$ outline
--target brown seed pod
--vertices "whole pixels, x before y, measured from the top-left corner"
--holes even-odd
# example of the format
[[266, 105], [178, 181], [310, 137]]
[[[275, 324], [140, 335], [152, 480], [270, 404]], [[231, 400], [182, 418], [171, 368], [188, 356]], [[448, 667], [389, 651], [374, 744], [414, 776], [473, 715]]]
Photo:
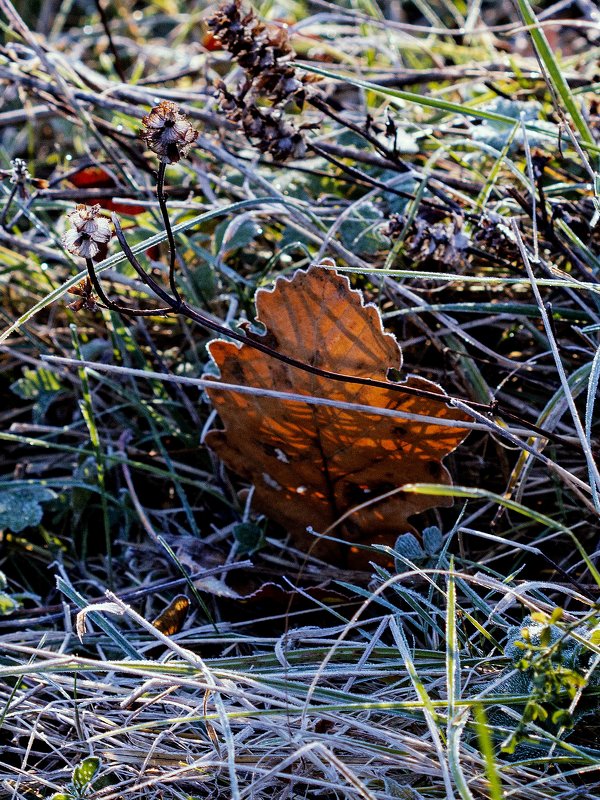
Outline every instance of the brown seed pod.
[[151, 150], [165, 163], [175, 163], [187, 155], [189, 149], [198, 137], [198, 133], [176, 104], [170, 101], [162, 101], [142, 120], [145, 129], [140, 133], [147, 146]]
[[109, 242], [112, 237], [112, 230], [108, 219], [100, 215], [101, 205], [87, 206], [81, 203], [71, 212], [67, 216], [73, 228], [62, 235], [62, 243], [66, 250], [72, 254], [85, 259], [91, 259], [95, 261], [102, 261], [106, 256]]

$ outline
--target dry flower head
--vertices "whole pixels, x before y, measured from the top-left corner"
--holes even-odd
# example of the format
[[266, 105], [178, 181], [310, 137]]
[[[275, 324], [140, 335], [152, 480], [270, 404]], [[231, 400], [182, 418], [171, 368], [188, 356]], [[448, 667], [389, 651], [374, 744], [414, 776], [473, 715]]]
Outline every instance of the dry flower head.
[[88, 206], [79, 203], [73, 212], [66, 214], [73, 228], [62, 235], [62, 242], [66, 250], [72, 254], [85, 259], [102, 260], [106, 257], [109, 242], [112, 236], [112, 230], [108, 219], [100, 215], [101, 209], [100, 205]]
[[194, 129], [186, 116], [180, 110], [176, 104], [170, 101], [161, 101], [148, 115], [143, 117], [144, 130], [140, 133], [147, 146], [151, 150], [165, 163], [175, 163], [187, 155], [189, 149], [198, 137], [198, 132]]
[[97, 298], [93, 292], [93, 288], [89, 277], [87, 277], [69, 290], [69, 294], [76, 296], [78, 298], [66, 306], [74, 312], [78, 312], [82, 309], [93, 312], [98, 309]]
[[11, 166], [11, 173], [10, 182], [13, 184], [22, 184], [30, 180], [31, 176], [28, 170], [26, 161], [19, 158], [15, 158], [10, 162]]

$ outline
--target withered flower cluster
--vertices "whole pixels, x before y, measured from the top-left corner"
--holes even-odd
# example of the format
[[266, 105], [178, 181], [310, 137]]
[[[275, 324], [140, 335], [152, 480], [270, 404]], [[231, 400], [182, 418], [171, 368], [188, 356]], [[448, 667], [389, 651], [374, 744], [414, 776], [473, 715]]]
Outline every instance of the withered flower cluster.
[[162, 162], [167, 164], [177, 162], [188, 153], [189, 149], [198, 137], [198, 133], [176, 104], [170, 101], [161, 101], [148, 115], [143, 117], [144, 128], [141, 134], [148, 148], [156, 154]]
[[[405, 251], [412, 261], [420, 264], [424, 262], [445, 267], [465, 268], [469, 261], [469, 250], [472, 244], [471, 238], [463, 230], [463, 218], [457, 215], [452, 217], [449, 222], [434, 221], [426, 212], [420, 215], [410, 224], [404, 241]], [[406, 224], [406, 217], [396, 214], [392, 214], [386, 227], [382, 232], [392, 239], [399, 238]]]
[[10, 162], [11, 168], [10, 182], [14, 185], [24, 184], [32, 179], [27, 167], [27, 162], [19, 158], [15, 158]]
[[261, 151], [270, 153], [275, 160], [282, 161], [290, 157], [299, 158], [304, 155], [306, 148], [302, 126], [297, 127], [285, 119], [285, 108], [293, 103], [300, 111], [306, 99], [307, 86], [312, 80], [306, 76], [299, 76], [297, 72], [288, 62], [294, 55], [285, 27], [265, 24], [259, 20], [253, 10], [244, 10], [240, 0], [235, 0], [222, 4], [208, 23], [213, 34], [238, 62], [245, 72], [246, 79], [236, 92], [230, 92], [222, 81], [218, 85], [222, 108], [230, 121], [242, 127], [246, 135]]
[[79, 203], [73, 212], [66, 214], [73, 228], [62, 235], [62, 242], [66, 250], [72, 254], [84, 259], [90, 259], [94, 261], [100, 261], [105, 258], [108, 250], [108, 245], [112, 236], [112, 231], [108, 219], [100, 215], [101, 209], [100, 205], [88, 206]]
[[98, 311], [98, 299], [94, 293], [92, 284], [90, 278], [88, 277], [69, 289], [69, 294], [76, 296], [76, 300], [66, 305], [74, 312], [78, 312], [82, 309], [92, 312]]
[[505, 219], [498, 215], [488, 210], [485, 215], [481, 218], [473, 236], [473, 245], [491, 255], [508, 262], [520, 261], [521, 257], [517, 244], [509, 230]]

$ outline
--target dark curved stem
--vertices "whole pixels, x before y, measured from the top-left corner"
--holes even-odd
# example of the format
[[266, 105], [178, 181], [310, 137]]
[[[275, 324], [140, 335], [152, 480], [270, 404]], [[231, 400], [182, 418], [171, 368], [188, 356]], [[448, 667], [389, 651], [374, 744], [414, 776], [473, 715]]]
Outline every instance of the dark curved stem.
[[119, 54], [112, 37], [107, 15], [101, 0], [95, 0], [95, 4], [98, 11], [103, 28], [108, 39], [109, 47], [113, 56], [115, 69], [119, 77], [123, 83], [127, 83], [127, 78], [121, 62]]
[[[419, 179], [427, 179], [412, 166], [386, 147], [367, 131], [345, 119], [336, 113], [320, 97], [312, 96], [306, 99], [312, 106], [343, 126], [356, 133], [370, 143], [381, 156], [394, 164], [400, 173], [414, 173]], [[454, 212], [461, 213], [461, 207], [444, 192], [433, 185], [428, 181], [427, 186], [432, 195], [436, 197]]]
[[376, 188], [378, 188], [408, 200], [414, 200], [415, 195], [405, 191], [399, 190], [386, 184], [347, 164], [326, 152], [315, 143], [311, 143], [307, 146], [314, 152], [349, 175]]
[[169, 304], [169, 311], [178, 311], [173, 302], [173, 298], [144, 270], [128, 243], [125, 237], [117, 215], [113, 213], [111, 218], [115, 228], [116, 235], [126, 257], [142, 281], [159, 297], [165, 302]]
[[87, 273], [94, 290], [101, 302], [108, 310], [112, 310], [119, 313], [131, 316], [158, 316], [173, 313], [173, 308], [170, 306], [164, 308], [152, 309], [134, 309], [118, 304], [108, 298], [103, 289], [98, 278], [92, 259], [85, 259], [86, 263]]
[[[147, 286], [169, 305], [169, 310], [196, 322], [205, 328], [221, 335], [252, 347], [289, 365], [314, 375], [332, 380], [388, 389], [402, 393], [427, 398], [446, 405], [452, 397], [412, 387], [408, 387], [391, 382], [359, 377], [330, 371], [313, 366], [277, 351], [259, 341], [225, 327], [183, 301], [180, 296], [173, 298], [152, 278], [142, 268], [127, 242], [117, 218], [112, 216], [116, 234], [126, 256], [137, 273]], [[470, 402], [470, 406], [485, 412], [492, 410], [488, 405]], [[94, 272], [90, 277], [95, 289], [98, 282]], [[106, 296], [97, 292], [103, 301], [111, 303]]]
[[[290, 366], [320, 377], [335, 381], [375, 387], [432, 400], [446, 405], [453, 397], [391, 382], [368, 378], [364, 378], [343, 373], [339, 373], [319, 368], [301, 361], [277, 351], [257, 340], [229, 329], [215, 322], [183, 301], [178, 312], [184, 316], [215, 332], [265, 353]], [[487, 412], [491, 410], [490, 405], [463, 400], [471, 407]]]
[[169, 284], [172, 295], [178, 302], [182, 302], [176, 285], [175, 276], [175, 267], [177, 254], [175, 241], [166, 205], [166, 198], [164, 192], [164, 183], [166, 168], [166, 164], [161, 161], [158, 170], [156, 194], [169, 244]]
[[392, 153], [379, 142], [376, 137], [363, 128], [345, 119], [331, 109], [329, 105], [321, 98], [316, 95], [307, 97], [308, 103], [321, 112], [344, 127], [352, 131], [369, 142], [380, 155], [386, 159], [395, 162], [402, 172], [408, 172], [412, 171], [412, 167], [396, 158], [392, 158]]
[[[311, 374], [334, 381], [380, 388], [406, 395], [416, 396], [446, 405], [453, 400], [459, 400], [473, 409], [511, 419], [527, 427], [533, 432], [550, 440], [565, 443], [562, 437], [518, 417], [500, 407], [497, 401], [487, 404], [480, 403], [401, 384], [329, 371], [306, 363], [284, 354], [253, 338], [232, 330], [216, 322], [206, 315], [184, 302], [179, 295], [172, 297], [152, 278], [142, 268], [127, 242], [117, 218], [113, 215], [116, 234], [126, 256], [137, 273], [146, 285], [170, 307], [166, 310], [181, 315], [220, 335], [256, 349], [290, 366]], [[99, 289], [98, 295], [110, 304], [113, 309], [123, 313], [136, 314], [130, 309], [125, 310], [108, 300]], [[95, 289], [99, 287], [91, 260], [88, 264], [88, 271]], [[161, 309], [153, 313], [162, 313], [165, 309]], [[456, 424], [460, 428], [460, 420]]]

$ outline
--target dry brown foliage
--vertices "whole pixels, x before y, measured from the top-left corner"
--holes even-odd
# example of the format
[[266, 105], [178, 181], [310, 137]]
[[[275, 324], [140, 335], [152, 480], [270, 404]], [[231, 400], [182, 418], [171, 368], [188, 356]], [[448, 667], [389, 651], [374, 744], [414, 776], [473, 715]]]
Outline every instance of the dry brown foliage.
[[[226, 427], [208, 432], [205, 441], [233, 471], [255, 484], [254, 507], [282, 525], [303, 550], [314, 541], [306, 526], [323, 533], [344, 514], [348, 514], [333, 533], [352, 543], [392, 545], [399, 534], [413, 528], [407, 518], [433, 506], [450, 504], [448, 498], [403, 493], [398, 489], [408, 482], [430, 482], [451, 485], [450, 474], [440, 461], [466, 437], [465, 428], [398, 418], [364, 411], [211, 390], [207, 392]], [[401, 368], [402, 353], [394, 336], [384, 333], [378, 308], [364, 304], [361, 292], [351, 289], [348, 279], [325, 267], [313, 267], [306, 271], [297, 271], [291, 279], [278, 278], [273, 290], [258, 290], [256, 297], [257, 318], [267, 329], [261, 340], [277, 351], [323, 369], [384, 381], [390, 367]], [[348, 384], [309, 374], [247, 346], [215, 339], [208, 348], [220, 372], [222, 382], [276, 390], [419, 415], [462, 421], [462, 413], [432, 399], [406, 395], [390, 389]], [[344, 548], [328, 540], [320, 540], [313, 551], [325, 559], [345, 559]], [[427, 380], [410, 376], [403, 385], [443, 394], [442, 388]], [[355, 565], [365, 561], [364, 552], [354, 548], [351, 562]]]

